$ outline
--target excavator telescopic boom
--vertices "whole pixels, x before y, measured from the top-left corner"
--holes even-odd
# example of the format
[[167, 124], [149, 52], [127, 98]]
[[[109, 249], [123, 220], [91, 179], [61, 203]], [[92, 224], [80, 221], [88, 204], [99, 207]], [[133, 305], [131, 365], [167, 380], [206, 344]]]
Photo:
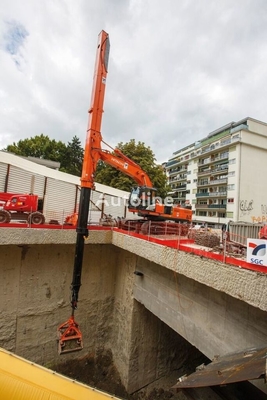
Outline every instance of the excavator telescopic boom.
[[72, 283], [71, 286], [71, 301], [72, 313], [69, 319], [58, 327], [59, 347], [58, 346], [59, 354], [80, 350], [83, 348], [82, 335], [78, 324], [74, 318], [74, 312], [77, 306], [79, 290], [81, 285], [81, 278], [84, 249], [84, 241], [88, 236], [88, 220], [91, 191], [94, 187], [94, 175], [97, 163], [99, 159], [98, 151], [93, 150], [101, 147], [101, 128], [105, 90], [108, 67], [109, 50], [110, 48], [109, 36], [105, 31], [101, 31], [98, 37], [97, 49], [95, 67], [90, 109], [83, 164], [81, 180], [81, 187], [77, 227], [76, 232], [77, 232]]
[[59, 352], [60, 354], [83, 349], [82, 339], [82, 335], [78, 325], [74, 318], [74, 312], [77, 307], [79, 290], [81, 285], [81, 278], [84, 248], [84, 241], [88, 236], [88, 220], [91, 192], [94, 188], [94, 181], [97, 165], [100, 160], [112, 166], [132, 178], [138, 184], [133, 189], [130, 195], [128, 209], [133, 212], [138, 212], [138, 215], [148, 219], [159, 220], [163, 220], [170, 219], [176, 222], [183, 221], [190, 221], [192, 217], [192, 211], [184, 208], [167, 206], [154, 202], [156, 190], [153, 186], [149, 177], [141, 167], [126, 156], [117, 148], [112, 151], [102, 149], [102, 142], [101, 127], [107, 74], [108, 70], [108, 62], [110, 46], [109, 36], [106, 32], [101, 31], [98, 38], [93, 84], [86, 139], [81, 179], [81, 189], [76, 233], [77, 233], [74, 261], [73, 276], [71, 287], [71, 301], [72, 313], [70, 319], [58, 327], [59, 343]]

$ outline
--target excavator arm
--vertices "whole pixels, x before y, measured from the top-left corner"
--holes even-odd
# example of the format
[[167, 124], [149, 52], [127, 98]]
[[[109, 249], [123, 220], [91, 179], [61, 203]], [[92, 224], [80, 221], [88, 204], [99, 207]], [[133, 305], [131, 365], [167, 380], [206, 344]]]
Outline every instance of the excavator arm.
[[77, 307], [79, 291], [80, 290], [85, 238], [88, 238], [88, 220], [91, 192], [94, 188], [94, 180], [97, 164], [101, 160], [134, 179], [137, 184], [146, 189], [153, 191], [152, 184], [148, 176], [140, 167], [140, 166], [124, 155], [119, 149], [115, 149], [111, 152], [107, 150], [102, 149], [102, 142], [101, 127], [107, 74], [108, 70], [108, 62], [110, 45], [109, 40], [109, 36], [106, 32], [101, 31], [98, 38], [92, 93], [84, 155], [81, 179], [81, 186], [79, 207], [76, 234], [77, 232], [76, 240], [73, 275], [71, 286], [71, 302], [72, 312], [70, 318], [58, 327], [59, 349], [59, 354], [67, 353], [83, 349], [82, 335], [78, 324], [74, 318], [74, 312]]
[[[112, 154], [109, 150], [98, 149], [98, 155], [98, 159], [118, 170], [124, 174], [132, 178], [138, 185], [143, 186], [152, 187], [151, 181], [147, 174], [141, 169], [141, 167], [126, 156], [117, 148], [114, 148]], [[95, 148], [94, 151], [97, 151]]]
[[59, 345], [59, 354], [83, 349], [81, 332], [77, 323], [74, 319], [74, 312], [77, 307], [79, 290], [81, 285], [81, 278], [84, 248], [84, 242], [88, 235], [88, 220], [91, 192], [94, 188], [94, 180], [97, 164], [101, 160], [134, 179], [138, 186], [133, 189], [129, 199], [129, 210], [134, 212], [138, 211], [138, 215], [142, 216], [146, 218], [163, 220], [168, 219], [173, 219], [174, 221], [185, 220], [190, 220], [192, 214], [182, 209], [169, 207], [165, 208], [162, 204], [155, 204], [153, 211], [149, 208], [155, 196], [156, 189], [153, 188], [150, 179], [140, 166], [124, 155], [119, 149], [115, 149], [111, 152], [107, 150], [102, 150], [102, 143], [101, 128], [108, 63], [110, 45], [109, 40], [109, 36], [106, 32], [101, 31], [98, 38], [97, 50], [91, 99], [83, 164], [81, 179], [81, 188], [78, 217], [76, 233], [77, 233], [76, 242], [72, 283], [71, 284], [71, 301], [72, 313], [70, 318], [64, 323], [58, 327]]
[[67, 353], [83, 349], [82, 335], [78, 324], [74, 318], [74, 312], [77, 306], [79, 290], [81, 285], [81, 278], [84, 249], [84, 242], [88, 235], [88, 219], [91, 191], [94, 187], [94, 175], [97, 163], [99, 159], [99, 149], [101, 142], [101, 128], [103, 109], [106, 80], [108, 69], [108, 62], [110, 45], [109, 36], [105, 31], [101, 31], [98, 37], [97, 49], [90, 109], [89, 110], [89, 116], [84, 156], [81, 180], [81, 187], [77, 227], [76, 232], [76, 242], [73, 273], [73, 277], [71, 285], [71, 302], [72, 312], [70, 318], [58, 327], [58, 348], [59, 354]]

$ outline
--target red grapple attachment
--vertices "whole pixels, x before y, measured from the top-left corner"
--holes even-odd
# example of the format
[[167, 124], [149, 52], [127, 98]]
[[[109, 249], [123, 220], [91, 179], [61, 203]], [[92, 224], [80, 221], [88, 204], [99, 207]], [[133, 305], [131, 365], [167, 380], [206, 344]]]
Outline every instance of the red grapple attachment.
[[82, 333], [81, 332], [78, 324], [74, 319], [74, 315], [70, 315], [72, 316], [64, 323], [58, 327], [58, 338], [59, 336], [58, 351], [59, 355], [66, 353], [68, 353], [78, 351], [83, 349]]

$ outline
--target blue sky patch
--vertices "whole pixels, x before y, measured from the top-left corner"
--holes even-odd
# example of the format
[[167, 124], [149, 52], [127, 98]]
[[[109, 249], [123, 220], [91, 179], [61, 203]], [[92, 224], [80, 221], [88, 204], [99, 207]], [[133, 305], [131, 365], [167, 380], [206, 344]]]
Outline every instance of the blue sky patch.
[[11, 21], [7, 22], [7, 30], [4, 36], [5, 42], [5, 48], [7, 52], [14, 56], [19, 54], [20, 47], [24, 44], [26, 38], [29, 34], [26, 29], [22, 24], [15, 21]]

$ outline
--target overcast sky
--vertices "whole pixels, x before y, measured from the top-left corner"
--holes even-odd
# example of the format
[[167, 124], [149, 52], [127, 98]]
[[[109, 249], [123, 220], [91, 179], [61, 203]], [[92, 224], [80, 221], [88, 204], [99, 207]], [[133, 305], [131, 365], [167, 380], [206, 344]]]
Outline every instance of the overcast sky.
[[152, 149], [159, 163], [171, 157], [173, 152], [204, 137], [212, 131], [232, 121], [237, 121], [249, 116], [267, 123], [267, 0], [63, 0], [1, 0], [0, 20], [0, 149], [21, 139], [33, 137], [42, 133], [67, 144], [76, 135], [84, 146], [90, 100], [98, 35], [102, 29], [109, 33], [111, 47], [102, 128], [103, 139], [112, 146], [134, 138], [143, 142]]

